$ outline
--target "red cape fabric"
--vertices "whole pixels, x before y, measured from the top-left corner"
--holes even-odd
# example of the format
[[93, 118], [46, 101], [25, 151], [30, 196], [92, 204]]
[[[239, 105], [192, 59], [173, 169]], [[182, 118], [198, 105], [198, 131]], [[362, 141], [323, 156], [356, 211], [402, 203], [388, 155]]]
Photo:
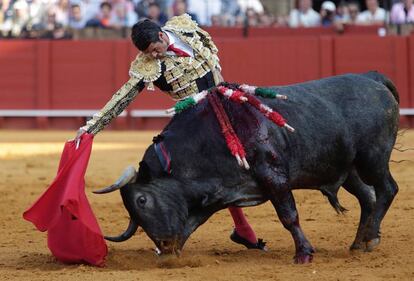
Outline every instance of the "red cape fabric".
[[65, 263], [86, 263], [103, 267], [107, 253], [107, 247], [101, 231], [85, 194], [85, 184], [84, 177], [92, 148], [93, 134], [84, 134], [81, 138], [80, 147], [76, 149], [74, 141], [70, 141], [66, 142], [61, 158], [57, 175], [53, 182], [40, 198], [23, 214], [23, 217], [34, 224], [39, 231], [48, 231], [48, 246], [54, 256], [59, 260]]

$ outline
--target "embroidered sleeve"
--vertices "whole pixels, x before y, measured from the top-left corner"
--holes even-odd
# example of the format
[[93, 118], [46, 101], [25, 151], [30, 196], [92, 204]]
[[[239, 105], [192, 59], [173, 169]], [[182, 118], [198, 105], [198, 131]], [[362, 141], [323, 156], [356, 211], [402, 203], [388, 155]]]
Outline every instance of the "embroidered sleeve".
[[144, 82], [140, 79], [132, 77], [112, 96], [110, 100], [100, 111], [93, 115], [93, 118], [86, 123], [86, 125], [80, 128], [92, 134], [96, 134], [102, 130], [116, 117], [123, 112], [124, 109], [133, 101], [136, 96], [144, 87]]

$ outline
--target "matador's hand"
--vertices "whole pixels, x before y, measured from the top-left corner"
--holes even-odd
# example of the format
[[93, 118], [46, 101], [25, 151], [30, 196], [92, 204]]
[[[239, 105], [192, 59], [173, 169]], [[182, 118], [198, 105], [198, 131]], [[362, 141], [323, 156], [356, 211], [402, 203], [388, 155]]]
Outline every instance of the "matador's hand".
[[75, 142], [76, 146], [76, 148], [78, 148], [80, 143], [81, 137], [82, 135], [86, 133], [86, 131], [84, 129], [80, 128], [79, 129], [77, 132], [76, 137], [72, 140]]

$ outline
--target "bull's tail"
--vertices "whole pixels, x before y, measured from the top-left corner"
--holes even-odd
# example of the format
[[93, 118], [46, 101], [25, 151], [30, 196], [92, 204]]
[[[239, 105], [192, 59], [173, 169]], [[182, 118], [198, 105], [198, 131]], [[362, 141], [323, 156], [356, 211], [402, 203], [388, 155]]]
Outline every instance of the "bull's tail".
[[362, 75], [366, 77], [382, 84], [388, 88], [398, 103], [400, 102], [399, 95], [397, 90], [394, 84], [389, 78], [382, 74], [376, 71], [371, 71], [363, 74]]
[[337, 195], [337, 192], [333, 193], [325, 189], [321, 189], [322, 194], [327, 197], [329, 202], [338, 214], [343, 214], [348, 210], [342, 206], [339, 202]]

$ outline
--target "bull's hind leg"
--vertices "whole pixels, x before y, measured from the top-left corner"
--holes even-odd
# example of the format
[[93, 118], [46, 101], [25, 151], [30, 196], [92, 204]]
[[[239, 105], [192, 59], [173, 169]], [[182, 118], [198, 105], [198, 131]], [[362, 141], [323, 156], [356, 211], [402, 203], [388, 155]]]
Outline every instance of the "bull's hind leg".
[[298, 214], [291, 188], [288, 183], [286, 174], [274, 168], [264, 165], [256, 171], [259, 180], [265, 191], [268, 195], [275, 209], [280, 220], [285, 228], [290, 231], [295, 244], [296, 252], [294, 259], [295, 263], [308, 263], [312, 261], [314, 250], [313, 248], [305, 236], [300, 226]]
[[356, 171], [357, 170], [352, 170], [343, 185], [344, 188], [358, 199], [361, 209], [360, 221], [355, 239], [353, 243], [349, 249], [354, 250], [360, 249], [365, 250], [366, 246], [364, 240], [364, 236], [369, 216], [372, 215], [375, 207], [375, 192], [373, 187], [365, 184], [360, 178]]
[[[364, 182], [365, 183], [373, 186], [375, 190], [376, 200], [375, 207], [372, 215], [368, 219], [366, 226], [363, 240], [366, 242], [367, 250], [370, 251], [374, 249], [380, 242], [380, 225], [394, 198], [398, 191], [398, 187], [391, 175], [389, 170], [388, 163], [389, 157], [384, 157], [384, 154], [379, 154], [378, 158], [372, 157], [367, 157], [366, 159], [360, 158], [356, 163], [356, 167], [359, 175]], [[375, 156], [375, 153], [371, 154]]]
[[364, 240], [367, 242], [367, 251], [371, 251], [379, 244], [380, 240], [380, 227], [381, 223], [391, 204], [398, 191], [398, 187], [395, 181], [392, 177], [389, 171], [387, 171], [381, 179], [381, 180], [375, 183], [374, 185], [376, 196], [376, 203], [374, 213], [368, 221], [367, 229]]

